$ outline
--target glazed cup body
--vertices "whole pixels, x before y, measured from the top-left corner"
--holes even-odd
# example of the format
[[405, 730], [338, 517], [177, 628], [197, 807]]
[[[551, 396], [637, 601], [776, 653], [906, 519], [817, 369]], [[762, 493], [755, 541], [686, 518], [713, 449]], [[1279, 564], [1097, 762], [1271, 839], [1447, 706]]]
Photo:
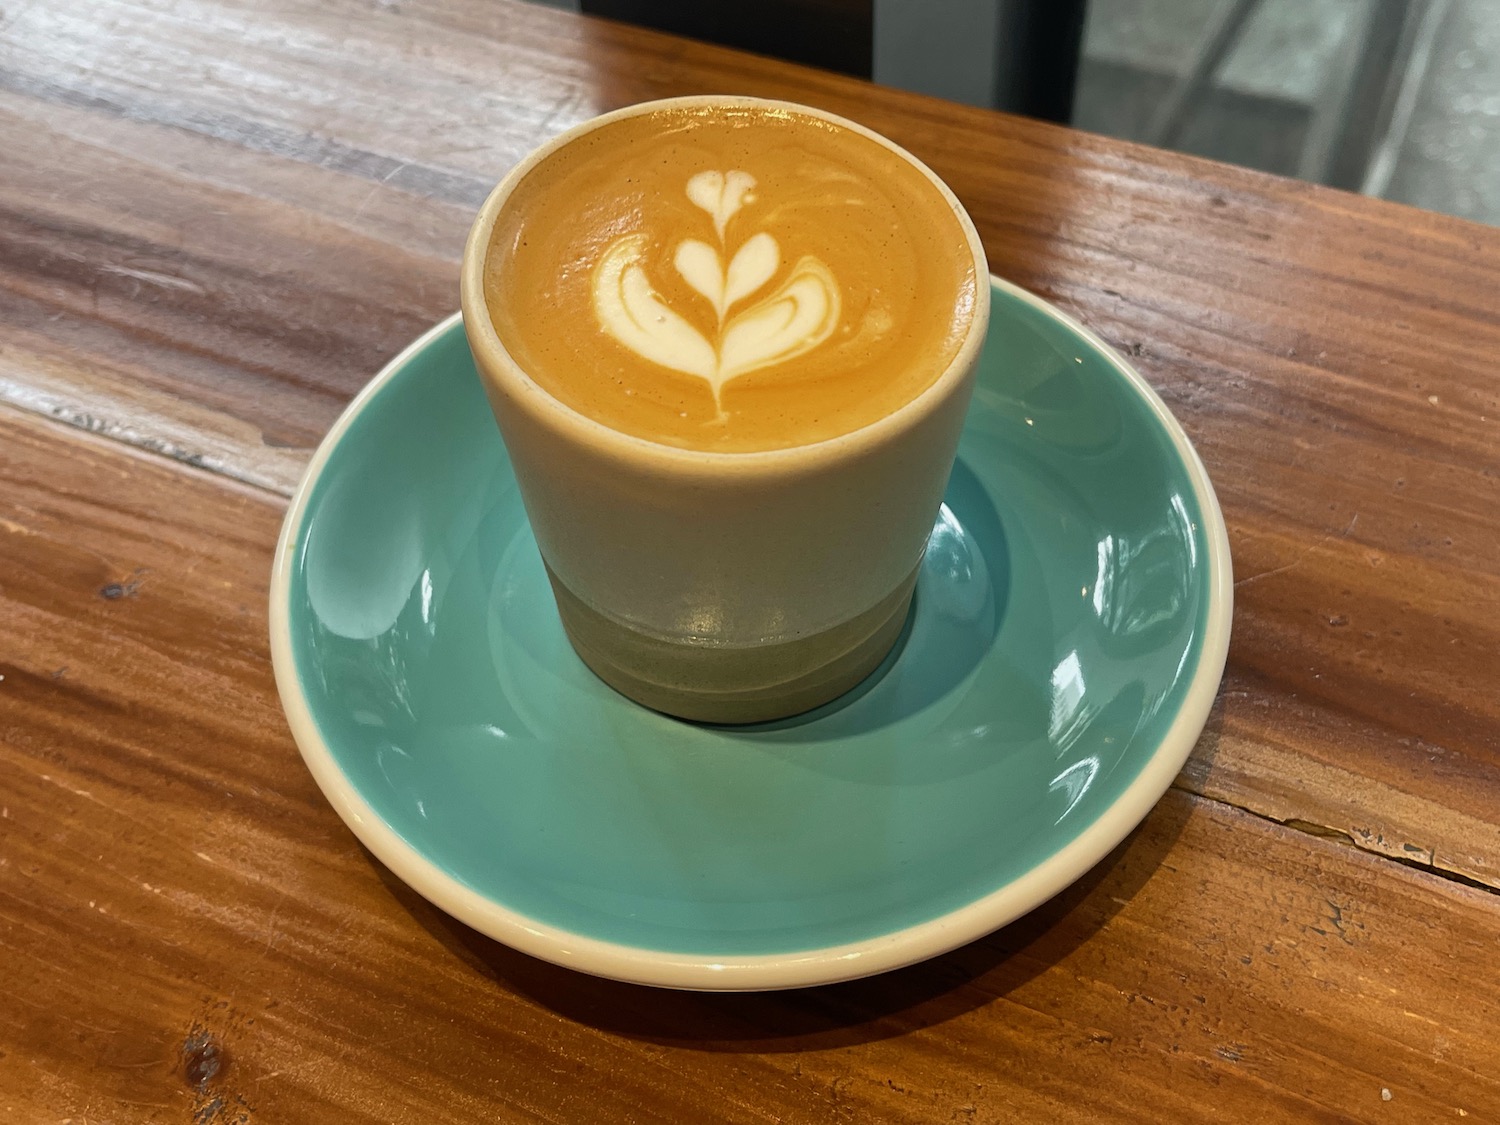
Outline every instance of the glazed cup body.
[[[704, 97], [644, 103], [586, 122], [536, 150], [501, 182], [481, 208], [466, 245], [462, 269], [462, 303], [466, 335], [514, 470], [566, 632], [579, 655], [606, 683], [648, 707], [693, 720], [733, 723], [769, 720], [817, 707], [850, 689], [882, 662], [902, 630], [925, 547], [951, 470], [988, 321], [990, 290], [984, 252], [972, 223], [950, 190], [912, 156], [862, 126], [809, 107], [743, 98]], [[484, 270], [495, 220], [521, 178], [564, 146], [616, 118], [676, 105], [772, 105], [836, 122], [885, 144], [927, 175], [955, 211], [975, 262], [976, 302], [969, 329], [951, 363], [924, 392], [868, 426], [826, 441], [764, 452], [724, 453], [676, 448], [610, 429], [553, 398], [517, 363], [496, 331], [484, 300]], [[559, 322], [558, 333], [578, 330]]]

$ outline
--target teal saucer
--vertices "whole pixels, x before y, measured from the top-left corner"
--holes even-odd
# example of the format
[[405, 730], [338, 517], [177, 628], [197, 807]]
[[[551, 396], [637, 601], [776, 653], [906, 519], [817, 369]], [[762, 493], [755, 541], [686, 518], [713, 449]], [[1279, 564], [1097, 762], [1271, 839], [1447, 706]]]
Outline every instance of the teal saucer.
[[717, 728], [678, 721], [633, 705], [593, 677], [566, 642], [503, 448], [455, 315], [409, 346], [356, 398], [317, 451], [287, 516], [272, 577], [271, 634], [277, 682], [294, 736], [319, 786], [359, 839], [400, 877], [450, 915], [515, 948], [580, 970], [629, 981], [698, 989], [786, 988], [860, 977], [924, 959], [975, 939], [1037, 906], [1093, 866], [1142, 819], [1180, 770], [1205, 722], [1227, 658], [1232, 586], [1226, 528], [1203, 467], [1177, 423], [1139, 375], [1099, 339], [1025, 291], [996, 279], [988, 341], [956, 468], [927, 552], [911, 617], [891, 657], [849, 695], [805, 716], [752, 727]]

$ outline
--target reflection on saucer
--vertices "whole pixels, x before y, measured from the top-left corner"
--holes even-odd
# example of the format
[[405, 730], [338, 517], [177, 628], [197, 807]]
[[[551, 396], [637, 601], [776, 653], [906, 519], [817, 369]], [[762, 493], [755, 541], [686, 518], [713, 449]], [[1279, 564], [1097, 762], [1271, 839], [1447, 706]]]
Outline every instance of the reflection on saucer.
[[289, 514], [273, 591], [273, 646], [282, 694], [301, 750], [335, 807], [374, 853], [431, 900], [492, 936], [537, 955], [607, 976], [687, 987], [777, 987], [858, 977], [948, 949], [1007, 922], [1065, 886], [1115, 845], [1169, 785], [1203, 725], [1223, 668], [1229, 621], [1228, 540], [1201, 466], [1158, 398], [1099, 342], [1031, 296], [996, 282], [990, 333], [974, 403], [901, 640], [881, 668], [845, 696], [808, 714], [757, 726], [720, 728], [683, 722], [639, 708], [598, 681], [569, 647], [506, 460], [455, 317], [390, 366], [333, 431]]

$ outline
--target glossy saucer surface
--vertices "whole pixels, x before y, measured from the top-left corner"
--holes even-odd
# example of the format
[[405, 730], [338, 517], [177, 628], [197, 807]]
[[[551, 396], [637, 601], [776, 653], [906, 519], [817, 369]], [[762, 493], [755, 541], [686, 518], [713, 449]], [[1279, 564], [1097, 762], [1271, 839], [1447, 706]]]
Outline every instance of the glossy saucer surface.
[[591, 675], [569, 646], [457, 316], [436, 327], [395, 360], [358, 397], [321, 446], [288, 515], [274, 573], [270, 626], [278, 683], [297, 744], [331, 803], [364, 843], [401, 878], [455, 917], [509, 945], [580, 970], [646, 983], [705, 989], [787, 988], [866, 975], [932, 956], [993, 930], [1053, 895], [1097, 862], [1150, 810], [1182, 765], [1205, 721], [1222, 673], [1229, 634], [1230, 563], [1223, 521], [1202, 467], [1176, 423], [1142, 379], [1100, 341], [1027, 293], [996, 280], [989, 337], [959, 456], [901, 640], [881, 668], [847, 695], [810, 714], [754, 727], [716, 728], [676, 721], [632, 704]]

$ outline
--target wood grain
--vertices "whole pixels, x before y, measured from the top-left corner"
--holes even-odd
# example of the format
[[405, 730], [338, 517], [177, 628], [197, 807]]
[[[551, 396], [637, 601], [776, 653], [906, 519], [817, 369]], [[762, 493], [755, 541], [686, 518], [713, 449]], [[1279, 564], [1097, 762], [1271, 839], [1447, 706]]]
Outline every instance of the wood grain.
[[[0, 728], [0, 1121], [533, 1121], [1500, 1120], [1495, 957], [1500, 926], [1500, 304], [1500, 231], [505, 0], [93, 0], [17, 3], [0, 10]], [[264, 629], [270, 552], [285, 500], [319, 438], [355, 390], [412, 337], [456, 306], [456, 261], [470, 217], [491, 184], [531, 146], [593, 113], [646, 98], [708, 90], [786, 97], [851, 115], [907, 145], [950, 182], [976, 219], [995, 271], [1046, 296], [1128, 353], [1185, 424], [1215, 481], [1230, 528], [1238, 585], [1230, 664], [1216, 710], [1187, 770], [1141, 831], [1074, 889], [1018, 924], [947, 958], [872, 981], [778, 997], [692, 997], [614, 986], [524, 959], [445, 919], [384, 872], [338, 823], [296, 757], [274, 699]]]
[[406, 4], [280, 0], [251, 9], [221, 0], [188, 8], [137, 0], [98, 0], [86, 13], [37, 4], [12, 9], [0, 31], [0, 379], [1, 400], [285, 494], [346, 399], [394, 352], [456, 304], [456, 261], [472, 210], [504, 169], [534, 144], [595, 112], [648, 97], [718, 89], [788, 97], [853, 115], [906, 144], [947, 178], [975, 216], [996, 271], [1047, 296], [1130, 354], [1188, 428], [1216, 483], [1229, 523], [1239, 582], [1234, 638], [1215, 751], [1201, 747], [1182, 785], [1276, 818], [1322, 826], [1370, 849], [1500, 887], [1500, 484], [1500, 311], [1500, 233], [1444, 217], [923, 98], [613, 24], [496, 0]]
[[874, 980], [800, 992], [744, 996], [675, 994], [603, 982], [515, 954], [431, 909], [365, 854], [318, 794], [283, 727], [268, 663], [262, 613], [279, 499], [47, 422], [0, 410], [0, 714], [0, 958], [0, 1108], [14, 1121], [252, 1122], [695, 1121], [764, 1122], [1246, 1121], [1437, 1121], [1500, 1116], [1500, 982], [1493, 973], [1500, 898], [1186, 793], [1171, 792], [1138, 832], [1072, 889], [1022, 921], [947, 957]]

